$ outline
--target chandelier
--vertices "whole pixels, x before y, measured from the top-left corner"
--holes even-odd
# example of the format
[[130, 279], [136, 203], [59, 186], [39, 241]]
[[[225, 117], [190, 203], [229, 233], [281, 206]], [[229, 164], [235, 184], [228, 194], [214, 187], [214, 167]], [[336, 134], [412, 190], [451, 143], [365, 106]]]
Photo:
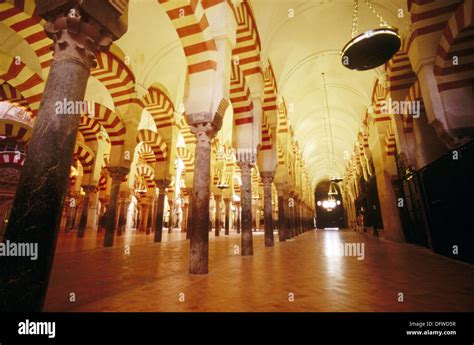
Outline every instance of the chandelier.
[[392, 28], [383, 18], [369, 0], [365, 0], [365, 3], [372, 12], [376, 15], [380, 22], [380, 28], [369, 30], [361, 34], [356, 36], [357, 32], [358, 18], [358, 0], [354, 0], [354, 9], [352, 23], [352, 38], [343, 48], [341, 54], [341, 61], [344, 66], [352, 70], [364, 71], [372, 69], [382, 65], [392, 58], [401, 47], [401, 40], [396, 29]]

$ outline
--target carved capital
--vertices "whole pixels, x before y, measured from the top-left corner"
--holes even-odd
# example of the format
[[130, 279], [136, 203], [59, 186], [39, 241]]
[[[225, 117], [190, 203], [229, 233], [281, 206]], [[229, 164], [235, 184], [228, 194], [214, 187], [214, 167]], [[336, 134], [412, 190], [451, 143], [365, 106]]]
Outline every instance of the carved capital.
[[82, 188], [86, 195], [87, 196], [91, 194], [96, 190], [96, 186], [92, 185], [83, 185]]
[[270, 171], [261, 171], [260, 174], [264, 187], [271, 187], [271, 185], [273, 181], [274, 176], [274, 172]]
[[253, 162], [247, 161], [238, 161], [237, 164], [240, 167], [242, 176], [250, 176], [252, 167], [255, 165], [251, 163]]
[[162, 179], [156, 179], [155, 182], [156, 185], [160, 192], [160, 193], [164, 193], [165, 189], [168, 187], [171, 182], [170, 180]]
[[114, 184], [118, 184], [122, 182], [125, 178], [129, 172], [129, 168], [118, 166], [114, 167], [108, 167], [107, 169], [109, 173], [109, 175], [112, 179], [112, 183]]
[[215, 136], [219, 129], [210, 122], [201, 122], [203, 123], [190, 124], [190, 128], [192, 133], [196, 135], [197, 140], [196, 147], [202, 147], [209, 148], [210, 150], [211, 144], [211, 139]]
[[236, 156], [237, 164], [245, 163], [250, 164], [250, 166], [254, 166], [256, 164], [257, 150], [252, 148], [238, 148], [236, 151]]
[[46, 33], [54, 42], [53, 48], [55, 61], [66, 60], [73, 60], [83, 65], [87, 68], [93, 68], [97, 65], [95, 59], [99, 51], [108, 49], [113, 41], [112, 35], [106, 30], [104, 30], [104, 26], [92, 18], [77, 5], [72, 5], [63, 10], [55, 13], [48, 17], [44, 28]]

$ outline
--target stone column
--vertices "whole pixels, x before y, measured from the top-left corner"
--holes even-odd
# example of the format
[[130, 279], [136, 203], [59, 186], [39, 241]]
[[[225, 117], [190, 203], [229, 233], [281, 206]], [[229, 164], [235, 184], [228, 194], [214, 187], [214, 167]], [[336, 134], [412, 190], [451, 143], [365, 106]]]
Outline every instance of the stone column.
[[151, 233], [152, 222], [153, 210], [153, 198], [151, 197], [147, 197], [147, 220], [145, 231], [147, 235]]
[[38, 244], [38, 260], [32, 260], [28, 257], [12, 256], [0, 258], [0, 311], [41, 311], [44, 302], [53, 261], [62, 208], [67, 191], [69, 175], [80, 118], [80, 114], [69, 114], [56, 112], [58, 103], [65, 99], [69, 102], [83, 101], [90, 69], [95, 67], [95, 57], [99, 50], [108, 48], [114, 39], [118, 38], [126, 31], [123, 20], [119, 22], [120, 13], [109, 2], [101, 2], [95, 6], [94, 15], [84, 20], [83, 15], [87, 10], [81, 1], [37, 1], [37, 13], [45, 19], [45, 29], [48, 36], [53, 40], [54, 60], [51, 66], [46, 84], [19, 182], [4, 239], [14, 243], [25, 242]]
[[224, 199], [225, 207], [225, 235], [229, 235], [230, 231], [230, 223], [231, 205], [231, 200], [230, 198], [226, 198]]
[[89, 185], [82, 186], [83, 190], [84, 190], [85, 194], [82, 207], [80, 220], [77, 237], [79, 238], [83, 238], [85, 233], [88, 220], [89, 203], [91, 194], [95, 191], [95, 186], [90, 185]]
[[174, 226], [175, 216], [174, 211], [174, 207], [173, 194], [169, 192], [168, 195], [168, 208], [169, 212], [168, 223], [168, 233], [172, 233], [173, 228]]
[[115, 228], [117, 216], [117, 208], [119, 193], [120, 185], [125, 177], [129, 173], [129, 168], [118, 166], [116, 167], [108, 167], [109, 174], [112, 180], [111, 190], [107, 213], [106, 226], [104, 241], [104, 246], [109, 247], [113, 246], [114, 239], [115, 233]]
[[[190, 237], [190, 252], [189, 273], [194, 274], [208, 274], [208, 268], [209, 223], [210, 175], [211, 151], [211, 141], [222, 125], [222, 119], [216, 115], [213, 122], [203, 122], [200, 118], [205, 118], [212, 119], [211, 114], [187, 114], [188, 122], [191, 127], [191, 132], [195, 134], [197, 139], [195, 154], [195, 163], [193, 187], [193, 202], [192, 207], [193, 225]], [[215, 124], [214, 120], [220, 121]]]
[[286, 211], [285, 203], [286, 201], [284, 195], [284, 188], [279, 186], [278, 189], [278, 219], [279, 223], [278, 229], [279, 241], [283, 243], [286, 239], [288, 230], [287, 226]]
[[187, 228], [188, 210], [188, 203], [183, 203], [182, 210], [182, 217], [181, 228], [182, 226], [181, 232], [183, 233], [187, 233]]
[[241, 232], [241, 209], [240, 202], [237, 202], [236, 205], [236, 226], [237, 234], [240, 234]]
[[159, 179], [155, 181], [156, 185], [159, 190], [157, 205], [157, 209], [155, 225], [155, 229], [154, 242], [161, 242], [162, 240], [163, 225], [164, 209], [164, 204], [165, 200], [166, 190], [170, 183], [170, 181], [165, 179]]
[[285, 206], [286, 207], [287, 221], [287, 234], [286, 239], [290, 239], [294, 237], [294, 232], [293, 234], [294, 229], [293, 214], [294, 204], [294, 200], [290, 191], [288, 194], [288, 201]]
[[192, 233], [193, 223], [193, 217], [192, 213], [193, 207], [192, 208], [193, 202], [193, 197], [192, 199], [193, 193], [193, 189], [191, 188], [186, 188], [186, 192], [188, 196], [188, 204], [189, 206], [187, 211], [186, 228], [186, 239], [190, 239], [191, 231]]
[[219, 237], [218, 236], [220, 235], [221, 225], [221, 203], [222, 197], [220, 194], [216, 194], [215, 196], [214, 194], [215, 204], [215, 236]]
[[117, 231], [117, 236], [121, 236], [125, 229], [126, 223], [127, 200], [127, 193], [125, 192], [119, 192], [120, 201], [119, 214], [118, 224]]
[[265, 246], [270, 247], [274, 245], [273, 225], [272, 212], [272, 184], [274, 173], [270, 171], [262, 171], [260, 174], [263, 182], [264, 198], [264, 218], [265, 240]]
[[247, 159], [238, 160], [238, 164], [241, 169], [241, 178], [242, 182], [241, 189], [241, 205], [242, 209], [241, 214], [242, 219], [241, 222], [242, 229], [241, 242], [242, 248], [241, 252], [243, 256], [249, 255], [253, 255], [253, 246], [252, 223], [252, 204], [251, 181], [251, 170], [253, 166], [255, 161], [252, 159], [247, 158]]
[[87, 229], [92, 228], [90, 229], [97, 230], [98, 228], [98, 217], [99, 211], [98, 207], [99, 203], [99, 192], [97, 189], [97, 192], [92, 194], [91, 195], [89, 202], [89, 206], [87, 223], [86, 228]]

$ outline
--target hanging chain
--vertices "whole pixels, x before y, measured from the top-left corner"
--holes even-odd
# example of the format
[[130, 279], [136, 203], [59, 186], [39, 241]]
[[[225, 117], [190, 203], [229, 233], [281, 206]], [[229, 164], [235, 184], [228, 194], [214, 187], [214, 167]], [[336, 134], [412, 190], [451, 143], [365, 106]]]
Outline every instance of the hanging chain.
[[355, 37], [357, 33], [358, 17], [358, 0], [354, 0], [354, 6], [352, 22], [352, 38], [354, 38]]
[[366, 5], [367, 5], [372, 12], [379, 18], [381, 28], [382, 27], [390, 27], [388, 24], [377, 10], [372, 4], [369, 0], [365, 0]]

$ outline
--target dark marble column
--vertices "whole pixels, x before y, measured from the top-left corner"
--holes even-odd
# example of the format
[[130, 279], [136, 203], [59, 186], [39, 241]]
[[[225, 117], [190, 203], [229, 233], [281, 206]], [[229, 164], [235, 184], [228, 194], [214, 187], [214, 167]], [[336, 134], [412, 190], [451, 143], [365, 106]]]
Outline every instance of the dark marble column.
[[151, 198], [147, 197], [146, 199], [145, 208], [145, 220], [146, 218], [145, 225], [145, 234], [149, 235], [151, 232], [151, 222], [152, 210], [151, 212], [152, 203]]
[[286, 239], [290, 239], [294, 237], [293, 234], [292, 228], [293, 228], [293, 202], [294, 202], [290, 193], [288, 192], [287, 191], [288, 198], [286, 203], [285, 204], [286, 209], [285, 211], [287, 223], [287, 234]]
[[294, 196], [295, 203], [294, 207], [295, 219], [295, 236], [299, 236], [300, 234], [300, 228], [299, 209], [299, 200], [297, 196]]
[[264, 198], [264, 220], [265, 242], [265, 246], [270, 247], [274, 245], [273, 225], [272, 204], [272, 184], [274, 173], [270, 171], [267, 172], [263, 171], [260, 174], [263, 182]]
[[172, 233], [172, 232], [174, 225], [174, 218], [175, 220], [174, 213], [174, 203], [172, 197], [172, 196], [169, 192], [168, 197], [169, 214], [168, 227], [168, 233]]
[[241, 170], [241, 178], [242, 182], [241, 189], [241, 209], [242, 207], [241, 216], [242, 217], [241, 224], [242, 228], [241, 237], [241, 242], [242, 248], [241, 252], [243, 256], [249, 255], [253, 255], [253, 246], [252, 223], [252, 204], [251, 181], [251, 170], [254, 164], [255, 159], [245, 157], [242, 159], [238, 160], [238, 164]]
[[182, 207], [182, 214], [181, 231], [183, 233], [187, 233], [187, 227], [188, 209], [189, 207], [188, 203], [184, 203]]
[[114, 167], [108, 167], [109, 175], [112, 179], [110, 196], [107, 213], [104, 241], [104, 246], [109, 247], [113, 246], [117, 216], [117, 208], [120, 186], [128, 172], [129, 172], [129, 168], [124, 167], [120, 166]]
[[284, 188], [280, 187], [278, 187], [278, 220], [279, 224], [278, 229], [279, 240], [280, 242], [284, 242], [286, 240], [287, 236], [287, 230], [286, 207], [285, 208], [286, 199], [284, 195], [285, 193]]
[[192, 213], [193, 207], [192, 208], [193, 203], [193, 197], [192, 199], [193, 193], [193, 189], [191, 188], [186, 188], [186, 192], [188, 196], [188, 206], [186, 224], [187, 224], [186, 229], [186, 239], [190, 239], [191, 231], [192, 233], [193, 223], [193, 215]]
[[90, 198], [91, 194], [95, 191], [95, 187], [96, 186], [86, 185], [82, 187], [85, 193], [82, 208], [80, 220], [77, 237], [79, 238], [83, 238], [86, 230], [88, 219], [88, 215]]
[[169, 185], [171, 181], [164, 179], [155, 180], [156, 185], [159, 190], [157, 205], [157, 212], [156, 216], [155, 227], [154, 242], [161, 242], [162, 240], [163, 225], [164, 211], [164, 206], [166, 193], [166, 189]]
[[220, 235], [221, 227], [221, 206], [222, 196], [218, 194], [216, 194], [214, 195], [215, 203], [215, 236], [219, 237], [218, 236]]
[[53, 261], [62, 208], [67, 191], [69, 175], [80, 118], [80, 114], [57, 113], [57, 104], [65, 99], [72, 102], [83, 101], [90, 69], [96, 66], [95, 57], [99, 50], [108, 48], [114, 38], [118, 38], [127, 30], [124, 26], [122, 33], [110, 29], [118, 26], [120, 13], [108, 2], [101, 2], [96, 8], [94, 15], [85, 17], [82, 2], [76, 1], [37, 1], [37, 13], [45, 19], [45, 29], [47, 34], [54, 42], [54, 60], [51, 66], [36, 119], [4, 239], [14, 243], [33, 243], [38, 245], [38, 259], [34, 260], [24, 256], [0, 257], [0, 311], [41, 311], [44, 302]]
[[127, 193], [125, 192], [119, 192], [120, 201], [119, 214], [118, 224], [117, 231], [117, 236], [121, 236], [125, 230], [126, 224], [127, 205], [128, 207], [127, 199]]
[[240, 234], [241, 232], [241, 206], [240, 202], [237, 202], [236, 205], [236, 226], [237, 234]]
[[231, 200], [230, 198], [226, 198], [224, 199], [225, 207], [225, 235], [229, 235], [230, 231], [230, 223], [231, 205]]
[[[208, 268], [209, 225], [210, 174], [211, 152], [211, 141], [222, 125], [222, 119], [216, 115], [213, 120], [212, 114], [202, 113], [188, 114], [186, 116], [191, 128], [191, 132], [195, 134], [197, 139], [195, 153], [195, 162], [192, 205], [193, 226], [190, 236], [190, 250], [189, 273], [194, 274], [208, 274]], [[202, 120], [208, 118], [208, 122]]]

